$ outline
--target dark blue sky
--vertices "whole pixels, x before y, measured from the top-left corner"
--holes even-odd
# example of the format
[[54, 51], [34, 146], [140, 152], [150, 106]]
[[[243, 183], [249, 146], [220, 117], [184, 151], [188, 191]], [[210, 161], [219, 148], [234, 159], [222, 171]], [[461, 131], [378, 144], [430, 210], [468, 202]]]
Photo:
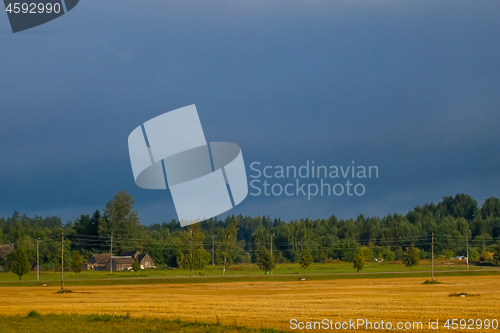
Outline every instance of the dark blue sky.
[[268, 215], [283, 218], [355, 217], [359, 214], [382, 216], [392, 212], [405, 213], [417, 205], [439, 201], [444, 196], [467, 192], [482, 204], [487, 197], [499, 196], [500, 182], [500, 1], [270, 1], [266, 0], [230, 1], [85, 0], [65, 16], [25, 32], [11, 34], [6, 15], [0, 13], [0, 216], [10, 216], [14, 210], [29, 215], [59, 214], [65, 221], [102, 207], [118, 191], [125, 190], [133, 195], [143, 224], [167, 221], [177, 216], [168, 191], [145, 190], [135, 186], [128, 155], [127, 137], [134, 128], [157, 115], [195, 103], [208, 141], [232, 141], [241, 147], [247, 167], [253, 160], [268, 165], [299, 165], [313, 159], [316, 164], [335, 165], [365, 164], [379, 166], [379, 179], [367, 181], [364, 197], [317, 197], [309, 201], [303, 197], [249, 197], [228, 214]]

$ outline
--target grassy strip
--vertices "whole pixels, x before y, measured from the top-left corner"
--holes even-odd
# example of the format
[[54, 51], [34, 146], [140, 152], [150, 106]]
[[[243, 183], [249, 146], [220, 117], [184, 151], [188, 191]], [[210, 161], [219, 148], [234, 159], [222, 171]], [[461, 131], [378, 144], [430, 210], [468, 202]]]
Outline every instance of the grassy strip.
[[128, 315], [124, 316], [100, 315], [41, 315], [34, 311], [30, 311], [27, 316], [12, 316], [10, 317], [0, 316], [0, 327], [2, 333], [46, 332], [97, 333], [141, 333], [164, 332], [203, 333], [278, 333], [283, 332], [271, 328], [267, 329], [255, 329], [233, 325], [227, 326], [219, 324], [210, 324], [195, 322], [194, 323], [177, 320], [152, 319], [146, 318], [132, 318]]
[[[357, 274], [327, 274], [274, 275], [248, 276], [204, 277], [195, 276], [191, 277], [141, 278], [107, 279], [71, 280], [64, 283], [65, 286], [97, 286], [120, 285], [138, 285], [161, 284], [178, 284], [201, 283], [249, 282], [272, 281], [297, 281], [299, 277], [303, 277], [310, 281], [349, 279], [377, 279], [419, 277], [429, 277], [430, 272], [409, 272], [407, 273], [375, 273], [365, 274], [361, 273]], [[451, 271], [443, 272], [434, 272], [434, 277], [445, 276], [496, 276], [500, 275], [500, 270], [473, 270], [458, 272]], [[41, 282], [27, 281], [1, 283], [0, 287], [28, 287], [39, 286]], [[60, 281], [42, 281], [48, 286], [60, 286]]]
[[[128, 271], [118, 271], [111, 274], [107, 271], [84, 271], [77, 273], [67, 270], [65, 272], [65, 280], [109, 279], [136, 278], [147, 278], [188, 277], [189, 271], [178, 268], [171, 268], [159, 267], [154, 269], [146, 269], [138, 272]], [[333, 263], [313, 263], [307, 270], [307, 274], [318, 274], [325, 275], [329, 274], [350, 273], [356, 272], [351, 263], [336, 261]], [[362, 273], [378, 273], [409, 272], [410, 270], [401, 263], [397, 262], [367, 262], [363, 269]], [[256, 264], [238, 264], [230, 267], [226, 272], [225, 276], [245, 276], [249, 275], [262, 276], [263, 272], [258, 268]], [[305, 271], [298, 263], [286, 263], [277, 265], [274, 270], [275, 275], [301, 274]], [[193, 271], [193, 275], [204, 277], [221, 277], [222, 273], [222, 267], [209, 265], [200, 270]], [[455, 263], [448, 265], [436, 263], [434, 271], [446, 271], [463, 270], [467, 268], [463, 263]], [[40, 279], [44, 281], [60, 281], [60, 271], [40, 271]], [[11, 272], [0, 273], [0, 284], [6, 282], [15, 282], [19, 280], [17, 276]], [[413, 271], [431, 271], [431, 266], [428, 260], [422, 260], [420, 265], [413, 267]], [[21, 278], [25, 281], [35, 281], [37, 276], [36, 272], [30, 272]], [[493, 267], [470, 266], [471, 270], [491, 269]]]

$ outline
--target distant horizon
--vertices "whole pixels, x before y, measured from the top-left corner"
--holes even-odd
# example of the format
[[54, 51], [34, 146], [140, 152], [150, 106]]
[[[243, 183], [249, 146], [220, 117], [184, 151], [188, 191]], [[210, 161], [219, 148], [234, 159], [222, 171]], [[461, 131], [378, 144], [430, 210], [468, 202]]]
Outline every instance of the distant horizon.
[[[421, 205], [415, 205], [405, 213], [394, 212], [383, 215], [369, 215], [362, 213], [356, 215], [348, 218], [342, 218], [333, 213], [328, 216], [320, 218], [313, 218], [305, 217], [301, 218], [285, 219], [278, 217], [274, 217], [267, 214], [263, 215], [233, 214], [226, 214], [216, 217], [218, 221], [224, 221], [229, 216], [239, 216], [256, 218], [257, 217], [270, 217], [273, 222], [276, 219], [286, 223], [294, 221], [298, 221], [307, 219], [312, 220], [316, 220], [327, 219], [334, 215], [339, 221], [344, 219], [344, 221], [352, 219], [355, 220], [358, 216], [362, 215], [366, 217], [383, 219], [389, 215], [393, 216], [395, 214], [403, 216], [418, 207], [423, 207], [426, 205], [437, 205], [443, 201], [443, 199], [449, 197], [454, 198], [458, 195], [465, 195], [469, 196], [477, 202], [477, 208], [481, 209], [487, 199], [494, 198], [499, 199], [498, 197], [492, 196], [487, 198], [481, 202], [469, 195], [464, 193], [457, 193], [453, 195], [444, 196], [439, 202], [427, 202]], [[102, 213], [103, 208], [97, 208], [92, 211], [87, 213], [82, 213], [80, 214], [72, 220], [71, 219], [63, 220], [58, 214], [50, 215], [28, 215], [16, 210], [9, 216], [1, 215], [0, 219], [6, 219], [12, 218], [16, 211], [20, 217], [24, 216], [31, 218], [39, 217], [44, 218], [55, 217], [61, 219], [63, 226], [69, 222], [73, 223], [82, 215], [87, 215], [91, 216], [97, 210]], [[147, 227], [156, 224], [169, 223], [173, 221], [179, 223], [178, 219], [165, 220], [161, 222], [155, 222], [148, 224], [143, 224], [140, 216], [140, 212], [134, 205], [134, 210], [138, 211], [138, 216], [141, 221], [140, 224]]]

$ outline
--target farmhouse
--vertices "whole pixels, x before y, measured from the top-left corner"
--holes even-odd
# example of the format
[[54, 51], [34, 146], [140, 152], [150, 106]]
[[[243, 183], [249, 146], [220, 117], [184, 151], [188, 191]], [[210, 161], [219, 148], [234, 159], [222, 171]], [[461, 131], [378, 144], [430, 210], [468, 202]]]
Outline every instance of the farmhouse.
[[136, 259], [140, 262], [141, 269], [151, 268], [155, 267], [153, 259], [147, 254], [142, 254], [138, 251], [127, 251], [121, 253], [121, 256], [113, 256], [109, 253], [103, 254], [93, 254], [90, 259], [87, 265], [87, 270], [104, 271], [110, 271], [110, 264], [113, 271], [126, 270], [132, 269], [132, 266]]
[[142, 269], [150, 268], [154, 268], [155, 267], [153, 259], [148, 255], [150, 254], [139, 254], [137, 257]]
[[129, 256], [135, 259], [137, 258], [141, 266], [141, 269], [151, 268], [155, 268], [154, 262], [150, 255], [148, 254], [142, 254], [138, 251], [126, 251], [121, 253], [122, 256]]
[[87, 265], [87, 269], [89, 270], [102, 271], [109, 270], [109, 266], [111, 257], [111, 253], [108, 253], [104, 254], [93, 254], [90, 259], [88, 264]]

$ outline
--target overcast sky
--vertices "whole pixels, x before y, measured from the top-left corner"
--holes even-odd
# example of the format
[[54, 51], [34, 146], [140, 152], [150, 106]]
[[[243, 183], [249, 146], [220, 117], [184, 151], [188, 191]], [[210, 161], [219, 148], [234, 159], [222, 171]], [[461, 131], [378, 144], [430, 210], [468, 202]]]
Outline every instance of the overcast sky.
[[250, 176], [249, 164], [257, 160], [264, 165], [304, 165], [307, 160], [324, 165], [377, 165], [380, 178], [363, 181], [367, 192], [362, 196], [286, 197], [248, 196], [241, 204], [224, 214], [267, 215], [284, 219], [325, 218], [333, 214], [341, 218], [406, 212], [415, 206], [440, 201], [443, 196], [467, 193], [482, 204], [487, 197], [500, 196], [500, 1], [362, 1], [250, 0], [246, 1], [84, 0], [70, 13], [34, 29], [12, 35], [6, 13], [0, 15], [0, 216], [11, 216], [15, 210], [28, 215], [59, 215], [66, 221], [102, 208], [121, 189], [133, 195], [143, 224], [160, 223], [177, 217], [169, 191], [144, 190], [135, 185], [129, 160], [127, 142], [128, 134], [140, 124], [165, 112], [196, 103], [207, 141], [227, 141], [239, 144]]

